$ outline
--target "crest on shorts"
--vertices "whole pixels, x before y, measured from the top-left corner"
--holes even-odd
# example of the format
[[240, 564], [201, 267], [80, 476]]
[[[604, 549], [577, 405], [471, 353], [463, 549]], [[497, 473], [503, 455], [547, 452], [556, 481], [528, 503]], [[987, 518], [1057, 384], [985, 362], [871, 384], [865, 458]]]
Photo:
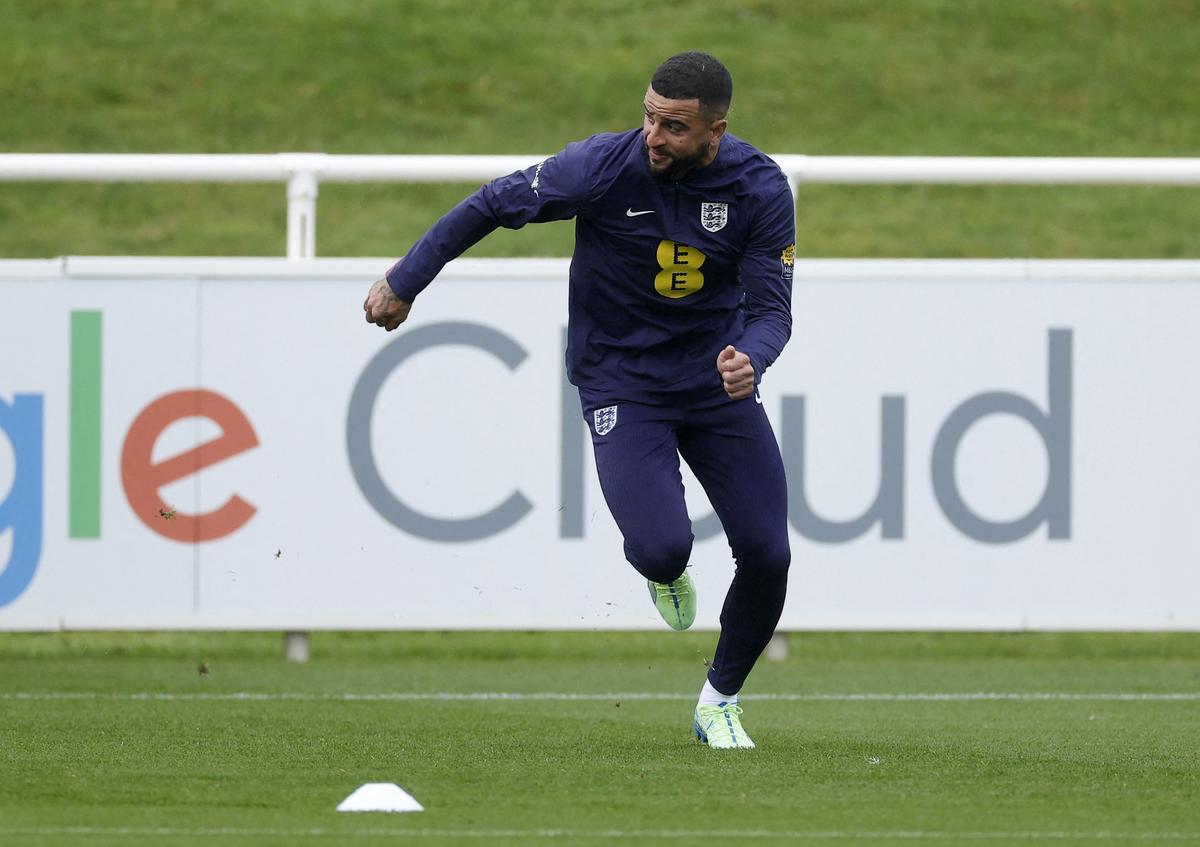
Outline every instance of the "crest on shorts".
[[728, 219], [728, 203], [701, 203], [701, 224], [707, 231], [716, 232], [724, 228]]
[[602, 408], [595, 410], [594, 415], [594, 428], [597, 436], [601, 436], [605, 435], [613, 429], [617, 422], [617, 418], [618, 406], [613, 406]]

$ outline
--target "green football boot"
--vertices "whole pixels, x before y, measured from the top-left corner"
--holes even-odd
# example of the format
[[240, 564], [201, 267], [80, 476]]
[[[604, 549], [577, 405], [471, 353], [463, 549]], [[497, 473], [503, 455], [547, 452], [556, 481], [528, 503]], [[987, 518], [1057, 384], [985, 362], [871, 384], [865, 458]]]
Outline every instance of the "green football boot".
[[750, 749], [756, 746], [743, 729], [740, 719], [743, 710], [735, 703], [723, 703], [715, 706], [698, 705], [694, 715], [694, 732], [697, 738], [711, 748], [724, 749]]
[[651, 599], [661, 616], [672, 629], [679, 631], [688, 629], [696, 618], [696, 597], [694, 585], [686, 569], [681, 576], [669, 583], [658, 583], [647, 580]]

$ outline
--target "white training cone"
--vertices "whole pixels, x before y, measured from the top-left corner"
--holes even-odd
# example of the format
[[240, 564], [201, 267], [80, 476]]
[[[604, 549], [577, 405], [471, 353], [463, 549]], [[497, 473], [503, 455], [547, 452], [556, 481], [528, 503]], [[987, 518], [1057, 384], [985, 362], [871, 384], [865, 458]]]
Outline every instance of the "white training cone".
[[414, 798], [394, 783], [368, 783], [359, 787], [337, 806], [338, 812], [419, 812], [424, 810], [423, 806]]

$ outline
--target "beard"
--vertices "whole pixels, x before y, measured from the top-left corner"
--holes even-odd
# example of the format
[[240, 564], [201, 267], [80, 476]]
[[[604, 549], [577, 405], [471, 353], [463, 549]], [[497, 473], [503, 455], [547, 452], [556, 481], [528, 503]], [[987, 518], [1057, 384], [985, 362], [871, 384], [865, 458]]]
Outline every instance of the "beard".
[[649, 158], [649, 148], [643, 139], [643, 150], [648, 167], [653, 175], [660, 179], [678, 181], [702, 162], [707, 152], [707, 145], [702, 146], [692, 153], [684, 156], [669, 153], [670, 161], [663, 167], [656, 167]]

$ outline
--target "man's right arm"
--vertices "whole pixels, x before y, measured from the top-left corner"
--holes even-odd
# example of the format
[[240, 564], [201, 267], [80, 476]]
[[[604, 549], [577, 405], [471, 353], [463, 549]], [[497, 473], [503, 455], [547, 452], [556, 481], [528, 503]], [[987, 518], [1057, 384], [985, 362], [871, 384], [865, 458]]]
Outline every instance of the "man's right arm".
[[431, 282], [448, 262], [457, 257], [498, 227], [518, 229], [528, 223], [568, 219], [574, 216], [587, 197], [590, 184], [587, 142], [578, 142], [537, 165], [490, 182], [458, 204], [423, 235], [405, 256], [394, 264], [385, 277], [392, 291], [400, 300], [409, 303]]

